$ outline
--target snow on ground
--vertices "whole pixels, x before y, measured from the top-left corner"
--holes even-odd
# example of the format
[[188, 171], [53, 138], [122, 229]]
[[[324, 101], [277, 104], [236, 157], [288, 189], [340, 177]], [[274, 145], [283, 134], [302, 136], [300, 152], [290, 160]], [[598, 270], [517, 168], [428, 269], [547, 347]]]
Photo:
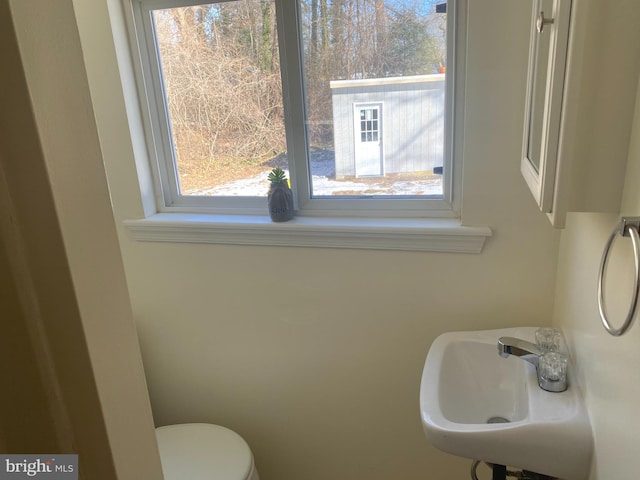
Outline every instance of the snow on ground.
[[[335, 180], [335, 165], [333, 151], [323, 150], [311, 154], [311, 167], [313, 191], [315, 196], [330, 196], [346, 192], [350, 195], [366, 194], [387, 195], [442, 195], [442, 187], [440, 182], [435, 182], [431, 179], [424, 179], [392, 181], [385, 177], [379, 177], [378, 182], [374, 176], [365, 179], [341, 180]], [[200, 191], [196, 194], [204, 196], [266, 196], [269, 188], [267, 177], [268, 171], [256, 176]], [[284, 169], [288, 178], [289, 174], [288, 169]]]

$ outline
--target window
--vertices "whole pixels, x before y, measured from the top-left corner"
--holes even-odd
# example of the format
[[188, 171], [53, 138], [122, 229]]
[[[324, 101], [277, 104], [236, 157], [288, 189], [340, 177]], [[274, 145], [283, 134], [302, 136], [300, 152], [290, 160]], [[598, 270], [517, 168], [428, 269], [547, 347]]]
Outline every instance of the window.
[[453, 217], [457, 214], [454, 199], [454, 73], [458, 62], [454, 61], [456, 5], [463, 0], [371, 0], [235, 0], [206, 3], [189, 0], [132, 0], [141, 69], [144, 110], [148, 111], [148, 138], [160, 212], [199, 212], [266, 215], [267, 173], [276, 166], [288, 171], [298, 213], [307, 216]]

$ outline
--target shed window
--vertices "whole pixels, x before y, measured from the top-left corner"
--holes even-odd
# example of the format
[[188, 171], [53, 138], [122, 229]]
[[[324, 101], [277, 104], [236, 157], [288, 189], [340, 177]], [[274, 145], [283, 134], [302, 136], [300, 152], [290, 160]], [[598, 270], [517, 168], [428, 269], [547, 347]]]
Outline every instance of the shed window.
[[360, 116], [361, 120], [360, 124], [361, 140], [363, 142], [378, 142], [378, 109], [360, 109]]

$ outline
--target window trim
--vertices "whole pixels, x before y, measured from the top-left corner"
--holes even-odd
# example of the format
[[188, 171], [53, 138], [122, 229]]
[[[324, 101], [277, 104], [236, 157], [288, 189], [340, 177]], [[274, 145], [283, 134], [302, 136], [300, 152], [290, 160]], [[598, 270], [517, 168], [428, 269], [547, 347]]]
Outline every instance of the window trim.
[[141, 219], [124, 221], [125, 226], [134, 240], [145, 242], [195, 243], [208, 244], [330, 248], [478, 254], [482, 252], [486, 240], [493, 235], [491, 229], [485, 226], [461, 226], [457, 219], [365, 218], [317, 217], [297, 217], [288, 222], [274, 223], [266, 216], [160, 213]]
[[[304, 109], [302, 59], [298, 37], [298, 2], [294, 0], [275, 0], [284, 91], [290, 93], [283, 98], [286, 113], [287, 147], [293, 158], [304, 158], [304, 161], [291, 161], [289, 167], [291, 174], [297, 215], [312, 217], [328, 216], [335, 217], [456, 218], [460, 216], [462, 129], [463, 114], [462, 97], [464, 81], [464, 25], [467, 0], [447, 0], [447, 38], [448, 72], [446, 76], [443, 199], [406, 198], [370, 197], [312, 198], [308, 163], [306, 129], [304, 125]], [[170, 125], [163, 92], [162, 82], [150, 11], [156, 9], [196, 5], [206, 3], [201, 0], [131, 0], [137, 50], [134, 54], [140, 62], [138, 85], [143, 109], [149, 114], [143, 115], [154, 185], [157, 212], [163, 213], [207, 213], [215, 215], [263, 215], [266, 211], [266, 197], [213, 197], [179, 196], [177, 189], [177, 173], [172, 154]], [[292, 35], [297, 40], [289, 41]]]

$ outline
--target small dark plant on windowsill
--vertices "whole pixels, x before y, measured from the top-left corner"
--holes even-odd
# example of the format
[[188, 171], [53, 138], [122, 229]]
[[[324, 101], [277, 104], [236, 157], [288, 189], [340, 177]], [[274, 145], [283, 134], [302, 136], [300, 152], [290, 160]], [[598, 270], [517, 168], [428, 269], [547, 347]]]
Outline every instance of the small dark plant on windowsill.
[[283, 222], [293, 219], [293, 195], [285, 176], [285, 172], [279, 168], [275, 168], [269, 173], [268, 178], [271, 184], [268, 194], [268, 208], [271, 219], [275, 222]]

